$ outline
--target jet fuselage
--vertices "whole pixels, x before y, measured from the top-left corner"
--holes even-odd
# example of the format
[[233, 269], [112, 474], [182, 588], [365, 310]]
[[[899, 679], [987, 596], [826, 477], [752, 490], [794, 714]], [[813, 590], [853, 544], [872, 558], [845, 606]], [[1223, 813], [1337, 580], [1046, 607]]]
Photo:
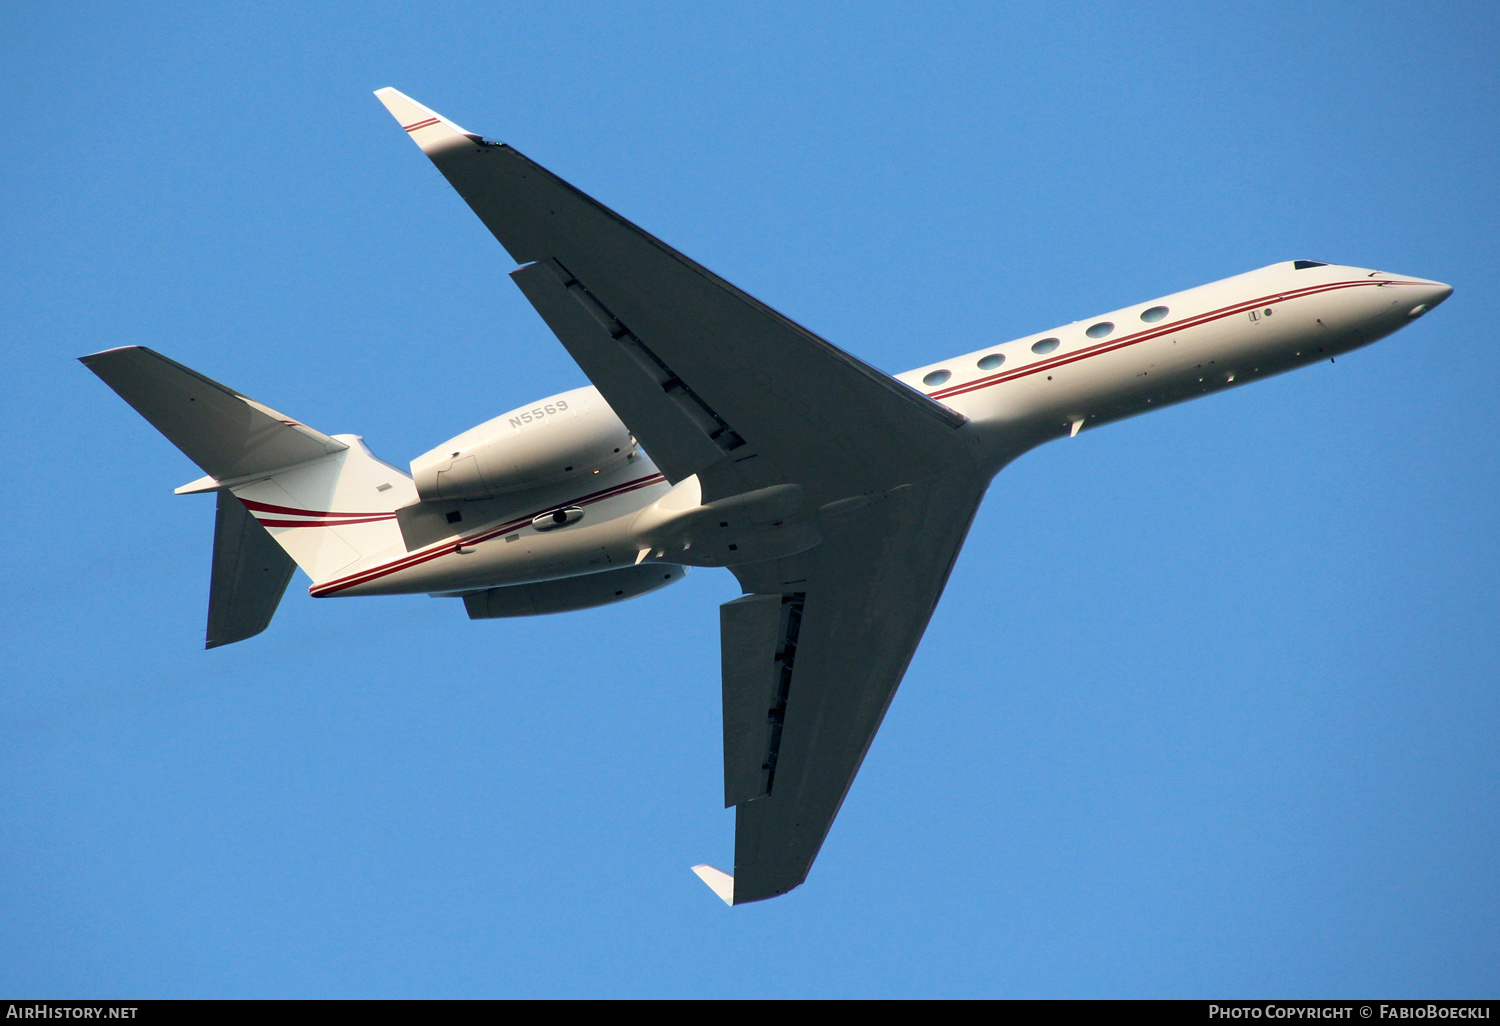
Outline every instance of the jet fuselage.
[[[1299, 261], [1277, 264], [986, 348], [897, 375], [897, 379], [969, 418], [961, 430], [972, 438], [975, 473], [988, 478], [1023, 453], [1049, 440], [1346, 353], [1388, 335], [1433, 308], [1452, 292], [1443, 283], [1345, 266]], [[464, 592], [586, 574], [647, 561], [706, 566], [726, 566], [725, 545], [692, 547], [702, 530], [744, 530], [744, 545], [769, 544], [768, 555], [781, 555], [817, 544], [817, 520], [845, 509], [797, 510], [795, 495], [768, 496], [725, 520], [703, 512], [693, 478], [672, 487], [646, 454], [638, 451], [616, 466], [517, 497], [458, 503], [463, 533], [359, 567], [310, 589], [315, 596]], [[551, 528], [532, 521], [550, 509], [578, 509], [577, 520]], [[679, 538], [662, 526], [674, 511], [699, 510], [691, 530], [685, 518]], [[855, 495], [847, 503], [873, 500]]]

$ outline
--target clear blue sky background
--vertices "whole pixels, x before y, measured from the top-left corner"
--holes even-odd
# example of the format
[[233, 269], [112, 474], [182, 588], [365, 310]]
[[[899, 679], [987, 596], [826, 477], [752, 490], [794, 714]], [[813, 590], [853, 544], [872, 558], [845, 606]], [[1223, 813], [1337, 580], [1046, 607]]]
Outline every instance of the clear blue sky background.
[[[1492, 995], [1500, 991], [1500, 690], [1496, 300], [1500, 17], [1494, 4], [365, 4], [6, 4], [0, 14], [0, 81], [10, 124], [0, 148], [2, 476], [0, 480], [0, 993], [33, 996], [923, 996]], [[738, 593], [726, 571], [698, 571], [665, 592], [611, 608], [532, 620], [469, 623], [459, 603], [418, 597], [313, 601], [299, 575], [268, 633], [232, 648], [202, 652], [213, 499], [170, 494], [200, 473], [73, 359], [103, 348], [143, 343], [330, 432], [353, 431], [398, 465], [472, 424], [584, 380], [505, 276], [510, 261], [370, 93], [393, 84], [469, 128], [510, 143], [825, 337], [891, 372], [1288, 258], [1323, 259], [1442, 279], [1457, 291], [1432, 317], [1348, 358], [1051, 444], [998, 477], [900, 694], [806, 886], [782, 899], [729, 911], [688, 870], [732, 861], [732, 814], [721, 809], [716, 605]]]

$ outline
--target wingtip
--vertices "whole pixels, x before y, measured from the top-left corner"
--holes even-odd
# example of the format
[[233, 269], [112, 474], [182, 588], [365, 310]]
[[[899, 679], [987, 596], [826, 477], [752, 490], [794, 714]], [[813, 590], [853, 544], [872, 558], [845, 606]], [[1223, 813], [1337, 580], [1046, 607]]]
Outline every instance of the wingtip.
[[145, 347], [137, 346], [125, 346], [121, 347], [116, 347], [87, 354], [76, 358], [81, 363], [88, 367], [93, 362], [112, 354], [141, 349], [145, 349]]
[[700, 864], [692, 867], [693, 872], [723, 901], [730, 906], [734, 905], [734, 877], [706, 864]]
[[374, 94], [423, 151], [430, 155], [458, 143], [473, 144], [480, 138], [396, 89], [388, 86], [374, 91]]

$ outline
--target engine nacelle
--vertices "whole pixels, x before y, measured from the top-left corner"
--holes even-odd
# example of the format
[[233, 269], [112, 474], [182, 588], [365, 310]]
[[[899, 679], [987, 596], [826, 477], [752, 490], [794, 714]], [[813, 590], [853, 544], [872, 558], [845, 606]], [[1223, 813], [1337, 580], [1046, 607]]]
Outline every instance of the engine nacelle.
[[653, 562], [556, 580], [494, 588], [463, 596], [470, 619], [482, 619], [541, 615], [596, 607], [641, 595], [682, 579], [686, 572], [685, 566]]
[[492, 419], [457, 436], [412, 461], [411, 471], [419, 496], [424, 501], [491, 498], [504, 493], [553, 484], [573, 477], [582, 478], [626, 460], [635, 449], [636, 441], [593, 385], [565, 392]]

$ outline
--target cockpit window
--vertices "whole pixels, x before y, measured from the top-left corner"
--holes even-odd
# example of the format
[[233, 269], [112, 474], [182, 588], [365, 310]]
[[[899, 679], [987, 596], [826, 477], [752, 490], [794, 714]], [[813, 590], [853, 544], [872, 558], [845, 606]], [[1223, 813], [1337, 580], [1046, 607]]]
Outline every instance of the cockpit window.
[[1298, 260], [1293, 262], [1293, 266], [1295, 270], [1301, 270], [1315, 267], [1330, 266], [1325, 262], [1321, 262], [1305, 260]]

